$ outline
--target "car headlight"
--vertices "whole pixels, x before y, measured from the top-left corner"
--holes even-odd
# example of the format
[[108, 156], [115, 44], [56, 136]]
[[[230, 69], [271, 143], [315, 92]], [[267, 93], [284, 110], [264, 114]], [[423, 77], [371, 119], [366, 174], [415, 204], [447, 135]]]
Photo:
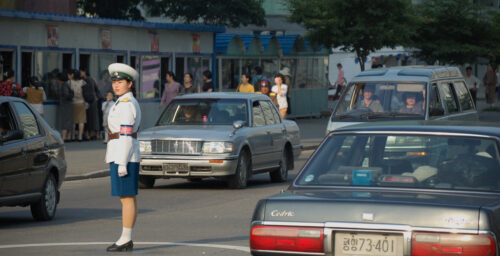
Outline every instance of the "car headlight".
[[205, 153], [215, 154], [224, 153], [229, 153], [233, 152], [233, 144], [229, 142], [205, 142], [203, 143], [202, 152]]
[[139, 141], [140, 151], [140, 153], [146, 154], [150, 154], [152, 153], [151, 142], [152, 141]]

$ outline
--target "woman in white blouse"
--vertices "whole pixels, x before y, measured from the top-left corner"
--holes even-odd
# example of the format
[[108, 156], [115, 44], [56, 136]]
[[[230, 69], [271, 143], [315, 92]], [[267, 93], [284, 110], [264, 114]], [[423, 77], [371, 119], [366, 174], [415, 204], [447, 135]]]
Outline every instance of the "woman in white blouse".
[[285, 77], [281, 74], [279, 73], [274, 76], [274, 80], [275, 84], [272, 88], [272, 92], [276, 93], [277, 97], [278, 107], [279, 105], [279, 111], [283, 118], [286, 118], [288, 106], [287, 100], [286, 95], [287, 97], [287, 91], [288, 89], [286, 84], [283, 84], [284, 78]]

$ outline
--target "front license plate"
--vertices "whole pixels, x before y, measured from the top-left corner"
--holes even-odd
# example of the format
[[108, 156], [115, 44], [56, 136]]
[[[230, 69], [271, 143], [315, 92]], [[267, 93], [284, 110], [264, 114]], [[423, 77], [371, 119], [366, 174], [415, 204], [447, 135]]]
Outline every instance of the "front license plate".
[[352, 255], [361, 256], [367, 255], [374, 256], [403, 256], [403, 236], [396, 234], [382, 234], [360, 233], [335, 232], [335, 255], [344, 256], [342, 255], [354, 256]]
[[188, 170], [188, 164], [186, 163], [167, 163], [163, 164], [163, 170], [167, 172], [187, 172]]

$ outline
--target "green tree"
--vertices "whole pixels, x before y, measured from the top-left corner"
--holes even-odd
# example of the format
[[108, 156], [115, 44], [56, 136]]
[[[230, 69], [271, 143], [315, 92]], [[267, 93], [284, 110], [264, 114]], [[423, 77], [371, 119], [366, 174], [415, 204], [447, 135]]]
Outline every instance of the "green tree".
[[213, 25], [219, 25], [235, 27], [244, 26], [251, 24], [261, 26], [266, 25], [265, 16], [265, 12], [262, 6], [262, 0], [210, 0], [143, 0], [144, 4], [153, 16], [161, 16], [170, 18], [174, 20], [180, 19], [188, 23], [201, 23]]
[[413, 39], [413, 45], [416, 49], [417, 56], [429, 63], [433, 63], [437, 61], [446, 64], [457, 64], [472, 63], [476, 62], [477, 57], [488, 57], [488, 55], [494, 55], [493, 51], [496, 45], [493, 33], [493, 24], [490, 20], [488, 14], [481, 10], [479, 5], [472, 3], [468, 0], [428, 0], [421, 4], [415, 6], [416, 13], [419, 21], [416, 35]]
[[138, 7], [141, 1], [142, 0], [78, 0], [77, 5], [84, 13], [86, 15], [97, 17], [119, 19], [140, 20], [144, 20]]
[[188, 23], [200, 23], [210, 25], [216, 25], [236, 27], [252, 24], [260, 26], [266, 25], [265, 16], [265, 12], [262, 6], [262, 0], [226, 0], [222, 1], [218, 0], [78, 0], [78, 6], [82, 9], [85, 14], [98, 17], [137, 20], [145, 20], [141, 14], [139, 6], [148, 12], [151, 16], [164, 17]]
[[385, 47], [405, 46], [410, 44], [410, 40], [414, 32], [414, 18], [411, 11], [410, 5], [410, 1], [406, 0], [296, 0], [288, 0], [288, 7], [291, 13], [291, 20], [301, 24], [309, 30], [307, 37], [312, 41], [320, 44], [326, 47], [341, 47], [342, 50], [356, 53], [362, 71], [363, 70], [367, 56], [372, 52]]

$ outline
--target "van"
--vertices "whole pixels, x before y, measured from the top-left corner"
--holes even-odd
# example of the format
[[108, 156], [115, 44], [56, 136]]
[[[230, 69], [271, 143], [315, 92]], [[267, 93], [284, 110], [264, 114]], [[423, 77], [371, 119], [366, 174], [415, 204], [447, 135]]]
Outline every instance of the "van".
[[460, 70], [455, 67], [431, 66], [404, 66], [364, 71], [355, 76], [343, 92], [332, 114], [327, 126], [327, 134], [332, 131], [344, 126], [366, 122], [397, 120], [463, 120], [478, 121], [478, 115], [473, 101]]

